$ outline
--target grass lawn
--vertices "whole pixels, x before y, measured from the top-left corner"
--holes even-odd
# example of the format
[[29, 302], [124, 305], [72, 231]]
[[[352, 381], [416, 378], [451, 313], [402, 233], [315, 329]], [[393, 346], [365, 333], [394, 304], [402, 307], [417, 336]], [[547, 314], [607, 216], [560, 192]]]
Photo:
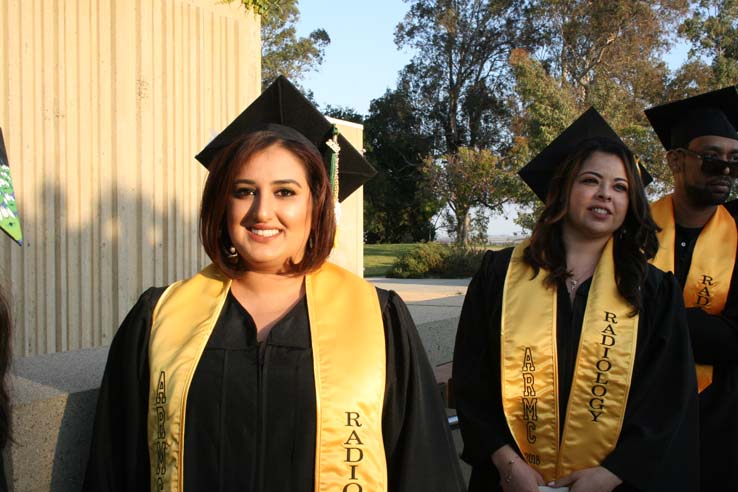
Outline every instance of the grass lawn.
[[[374, 277], [385, 276], [388, 271], [397, 258], [414, 247], [418, 243], [407, 243], [405, 244], [364, 244], [364, 277]], [[485, 249], [500, 250], [513, 244], [496, 244], [494, 245], [488, 245], [480, 248]]]
[[364, 244], [364, 277], [371, 277], [384, 276], [398, 257], [412, 248], [416, 244], [412, 243], [406, 244]]

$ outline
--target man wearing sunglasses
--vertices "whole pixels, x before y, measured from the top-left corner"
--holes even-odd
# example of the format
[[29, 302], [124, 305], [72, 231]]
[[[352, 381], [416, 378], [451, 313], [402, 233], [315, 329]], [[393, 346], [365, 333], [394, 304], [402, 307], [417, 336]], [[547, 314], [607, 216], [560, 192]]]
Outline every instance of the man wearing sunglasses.
[[738, 96], [734, 86], [648, 109], [645, 113], [667, 152], [667, 160], [674, 177], [674, 191], [651, 205], [654, 219], [661, 229], [659, 234], [660, 248], [653, 263], [663, 270], [673, 272], [683, 288], [683, 295], [698, 379], [700, 426], [700, 463], [684, 464], [699, 473], [702, 491], [735, 490], [738, 486], [738, 275], [734, 273], [738, 248], [738, 229], [734, 219], [724, 206], [738, 173]]

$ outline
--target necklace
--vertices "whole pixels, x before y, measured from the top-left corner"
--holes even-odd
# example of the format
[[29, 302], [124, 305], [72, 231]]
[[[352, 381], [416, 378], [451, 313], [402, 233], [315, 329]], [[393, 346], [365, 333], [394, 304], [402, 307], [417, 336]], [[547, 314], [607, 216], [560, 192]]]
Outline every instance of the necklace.
[[582, 276], [578, 279], [574, 278], [573, 275], [569, 277], [565, 280], [565, 284], [568, 293], [572, 296], [580, 284], [582, 282], [591, 276], [593, 272], [587, 272]]

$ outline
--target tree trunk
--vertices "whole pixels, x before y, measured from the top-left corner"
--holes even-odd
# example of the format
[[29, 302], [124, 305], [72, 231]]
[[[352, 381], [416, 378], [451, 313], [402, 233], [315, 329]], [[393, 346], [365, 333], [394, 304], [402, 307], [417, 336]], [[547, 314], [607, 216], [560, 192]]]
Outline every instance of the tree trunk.
[[470, 209], [465, 209], [457, 212], [456, 215], [456, 244], [465, 246], [469, 244], [469, 233], [471, 225], [470, 220]]

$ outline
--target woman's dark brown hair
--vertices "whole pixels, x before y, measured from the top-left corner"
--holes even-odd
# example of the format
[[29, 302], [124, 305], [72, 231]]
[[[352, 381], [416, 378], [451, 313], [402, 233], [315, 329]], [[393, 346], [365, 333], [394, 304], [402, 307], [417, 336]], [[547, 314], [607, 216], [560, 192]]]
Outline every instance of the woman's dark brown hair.
[[11, 437], [11, 411], [9, 393], [6, 378], [10, 365], [11, 355], [12, 320], [9, 307], [1, 289], [0, 289], [0, 449], [4, 448]]
[[270, 129], [247, 134], [239, 138], [219, 152], [209, 167], [209, 174], [204, 187], [200, 212], [200, 233], [201, 241], [208, 256], [229, 276], [238, 277], [248, 269], [243, 259], [239, 256], [233, 261], [228, 261], [226, 249], [232, 245], [227, 232], [226, 215], [227, 203], [231, 196], [233, 182], [242, 165], [258, 153], [274, 145], [284, 148], [297, 157], [304, 165], [311, 194], [312, 206], [311, 226], [305, 251], [302, 260], [298, 263], [290, 262], [287, 266], [287, 272], [294, 275], [303, 274], [315, 270], [328, 258], [334, 243], [336, 226], [331, 190], [323, 160], [317, 150], [313, 146], [286, 139]]
[[649, 259], [653, 258], [658, 248], [657, 226], [653, 220], [643, 184], [632, 154], [628, 148], [614, 140], [598, 138], [583, 141], [572, 154], [562, 162], [550, 184], [545, 208], [534, 228], [529, 245], [524, 252], [524, 259], [534, 270], [536, 276], [541, 268], [547, 271], [546, 284], [552, 287], [570, 277], [566, 264], [566, 255], [562, 234], [562, 225], [568, 211], [570, 194], [574, 182], [583, 164], [596, 151], [619, 157], [624, 164], [629, 185], [628, 190], [629, 205], [623, 225], [615, 232], [613, 249], [617, 290], [634, 307], [634, 315], [642, 308], [640, 290], [646, 279]]

